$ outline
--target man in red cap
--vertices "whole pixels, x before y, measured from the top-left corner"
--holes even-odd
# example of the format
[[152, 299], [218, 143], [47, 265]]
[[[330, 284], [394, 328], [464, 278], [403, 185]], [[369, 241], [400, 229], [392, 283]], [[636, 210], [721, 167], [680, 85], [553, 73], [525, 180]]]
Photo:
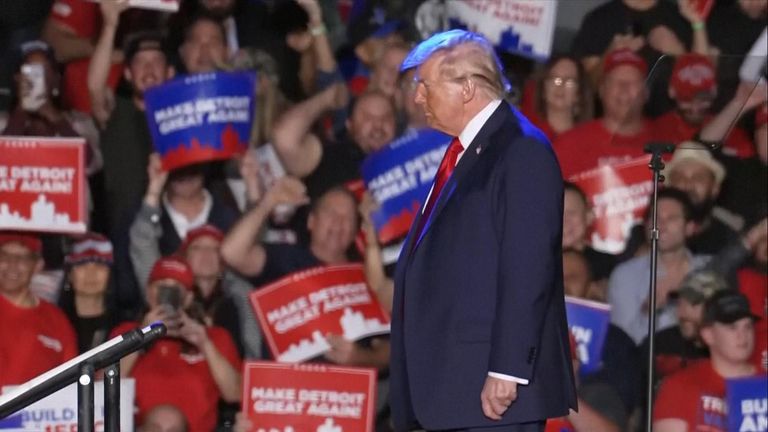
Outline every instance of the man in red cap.
[[604, 165], [619, 163], [643, 154], [643, 145], [653, 139], [651, 123], [643, 116], [643, 107], [648, 94], [645, 84], [647, 65], [641, 57], [629, 49], [620, 49], [609, 52], [604, 59], [602, 76], [598, 89], [604, 112], [603, 117], [582, 124], [559, 136], [553, 143], [553, 147], [558, 157], [564, 177], [567, 179], [576, 174]]
[[[669, 97], [675, 101], [676, 108], [659, 117], [654, 120], [654, 132], [657, 139], [677, 144], [694, 138], [705, 124], [709, 122], [713, 117], [710, 111], [711, 106], [717, 95], [717, 80], [715, 68], [711, 61], [705, 56], [691, 53], [679, 56], [674, 65], [668, 89]], [[749, 157], [754, 154], [754, 150], [746, 133], [741, 129], [736, 129], [728, 135], [723, 151], [727, 154], [742, 157]]]
[[178, 407], [189, 421], [190, 432], [215, 430], [217, 415], [217, 404], [220, 398], [229, 403], [239, 402], [241, 395], [241, 361], [234, 343], [225, 329], [207, 325], [193, 307], [194, 274], [185, 260], [174, 256], [159, 259], [150, 271], [146, 301], [149, 309], [140, 322], [125, 322], [113, 330], [113, 334], [121, 334], [139, 325], [144, 326], [161, 320], [168, 328], [167, 336], [157, 342], [144, 352], [131, 354], [121, 360], [121, 373], [136, 378], [136, 402], [139, 420], [152, 408], [158, 405], [169, 404]]
[[38, 298], [30, 291], [29, 287], [32, 276], [44, 266], [40, 255], [42, 247], [41, 241], [36, 235], [13, 232], [0, 232], [0, 386], [21, 384], [77, 355], [77, 346], [74, 331], [64, 314], [56, 307]]

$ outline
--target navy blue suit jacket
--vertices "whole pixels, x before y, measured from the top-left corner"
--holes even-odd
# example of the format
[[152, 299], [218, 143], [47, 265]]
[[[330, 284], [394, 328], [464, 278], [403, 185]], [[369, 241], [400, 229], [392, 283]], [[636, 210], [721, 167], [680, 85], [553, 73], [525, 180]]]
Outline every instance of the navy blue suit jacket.
[[[546, 137], [506, 103], [500, 104], [462, 156], [437, 201], [420, 239], [414, 231], [420, 220], [414, 221], [396, 269], [391, 338], [391, 403], [396, 430], [404, 431], [418, 423], [427, 430], [481, 427], [534, 421], [565, 415], [576, 402], [563, 293], [561, 248], [563, 185], [560, 168]], [[483, 416], [480, 395], [489, 370], [530, 380], [529, 385], [518, 385], [517, 399], [498, 422]]]

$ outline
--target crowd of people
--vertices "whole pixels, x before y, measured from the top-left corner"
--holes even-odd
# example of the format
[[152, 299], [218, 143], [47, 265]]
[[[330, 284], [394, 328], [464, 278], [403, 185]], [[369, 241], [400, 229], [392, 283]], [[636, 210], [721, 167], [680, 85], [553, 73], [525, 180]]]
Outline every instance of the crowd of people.
[[[2, 23], [3, 58], [13, 65], [10, 96], [0, 107], [0, 131], [7, 136], [83, 137], [86, 142], [90, 232], [77, 236], [0, 230], [0, 386], [19, 384], [135, 326], [162, 320], [169, 328], [168, 338], [122, 360], [120, 373], [136, 379], [136, 423], [145, 431], [248, 430], [248, 422], [239, 415], [243, 360], [271, 358], [248, 298], [251, 292], [286, 275], [316, 266], [360, 262], [380, 303], [391, 310], [394, 266], [401, 241], [379, 244], [371, 216], [377, 205], [371, 196], [354, 194], [365, 158], [406, 133], [426, 127], [425, 113], [415, 103], [414, 70], [400, 67], [417, 38], [412, 4], [373, 0], [184, 0], [176, 13], [129, 8], [126, 0], [39, 0], [23, 10], [9, 9], [20, 20]], [[562, 247], [565, 295], [608, 303], [612, 311], [599, 370], [578, 375], [579, 411], [559, 420], [575, 431], [631, 431], [642, 426], [645, 409], [652, 402], [654, 431], [725, 430], [725, 411], [706, 398], [724, 399], [726, 378], [768, 374], [768, 100], [765, 78], [768, 0], [718, 1], [707, 16], [694, 0], [608, 0], [587, 13], [570, 47], [563, 47], [547, 61], [520, 68], [520, 59], [504, 53], [509, 78], [520, 87], [507, 98], [548, 137], [558, 158], [565, 183]], [[251, 151], [234, 160], [193, 165], [166, 172], [153, 146], [145, 114], [144, 92], [180, 75], [218, 71], [255, 70], [257, 111], [248, 145], [273, 147], [287, 175], [266, 185]], [[658, 201], [659, 265], [656, 305], [649, 305], [650, 213], [628, 233], [625, 250], [617, 255], [594, 248], [589, 234], [595, 218], [588, 195], [572, 178], [586, 171], [643, 156], [646, 142], [673, 142], [676, 151], [667, 157]], [[376, 431], [391, 431], [387, 398], [389, 339], [384, 335], [353, 342], [331, 335], [328, 350], [319, 361], [379, 370]], [[657, 310], [654, 383], [659, 391], [654, 401], [646, 401], [649, 307]], [[26, 71], [40, 69], [42, 89]], [[759, 73], [750, 77], [744, 70], [757, 61]]]

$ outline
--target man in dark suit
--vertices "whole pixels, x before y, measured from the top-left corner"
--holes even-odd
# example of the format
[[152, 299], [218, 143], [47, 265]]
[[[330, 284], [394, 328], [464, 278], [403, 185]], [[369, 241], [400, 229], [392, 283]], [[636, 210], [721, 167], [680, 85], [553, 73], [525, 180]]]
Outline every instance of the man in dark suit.
[[545, 137], [502, 99], [509, 86], [501, 72], [502, 68], [489, 42], [480, 35], [458, 29], [435, 35], [417, 46], [404, 61], [401, 70], [415, 68], [416, 102], [424, 108], [430, 126], [455, 137], [446, 153], [422, 213], [414, 222], [398, 262], [392, 318], [391, 355], [391, 403], [396, 430], [405, 431], [418, 426], [430, 430], [543, 431], [546, 418], [565, 416], [576, 401], [563, 294], [561, 250], [563, 183], [558, 163]]

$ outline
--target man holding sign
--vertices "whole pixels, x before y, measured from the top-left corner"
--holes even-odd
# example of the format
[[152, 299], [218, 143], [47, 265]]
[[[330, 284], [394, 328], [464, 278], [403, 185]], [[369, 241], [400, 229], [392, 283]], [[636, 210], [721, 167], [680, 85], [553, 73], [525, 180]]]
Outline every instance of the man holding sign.
[[706, 302], [704, 310], [704, 324], [699, 333], [710, 351], [710, 360], [700, 362], [672, 375], [663, 382], [654, 405], [653, 430], [657, 432], [680, 432], [697, 430], [720, 431], [729, 430], [726, 424], [728, 410], [725, 403], [726, 380], [755, 375], [757, 370], [750, 360], [754, 345], [754, 322], [760, 318], [752, 314], [747, 298], [741, 293], [730, 290], [717, 293]]
[[544, 431], [545, 418], [565, 416], [576, 402], [563, 295], [561, 249], [563, 188], [559, 165], [544, 135], [503, 100], [509, 86], [491, 44], [480, 35], [458, 29], [437, 34], [418, 45], [404, 61], [401, 70], [416, 68], [416, 102], [424, 108], [429, 125], [454, 137], [444, 157], [426, 204], [412, 226], [399, 261], [395, 279], [391, 344], [391, 402], [396, 431], [403, 431], [420, 426], [428, 430]]

